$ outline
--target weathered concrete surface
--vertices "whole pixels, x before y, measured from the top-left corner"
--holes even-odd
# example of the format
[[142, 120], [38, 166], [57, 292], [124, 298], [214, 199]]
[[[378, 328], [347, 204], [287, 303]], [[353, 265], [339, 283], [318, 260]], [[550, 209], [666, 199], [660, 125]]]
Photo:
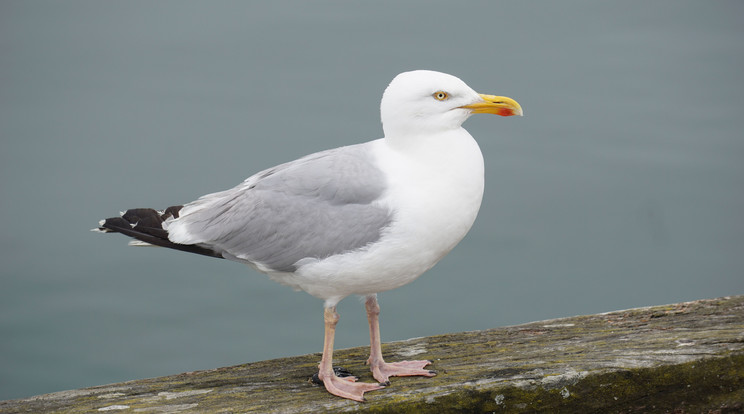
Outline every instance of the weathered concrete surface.
[[[538, 322], [518, 326], [421, 338], [383, 345], [383, 352], [390, 361], [408, 358], [431, 359], [438, 374], [435, 378], [393, 378], [390, 387], [367, 394], [367, 403], [356, 403], [331, 396], [308, 380], [316, 370], [320, 354], [306, 355], [152, 379], [148, 379], [43, 395], [26, 399], [0, 402], [0, 412], [120, 413], [237, 412], [259, 413], [356, 412], [392, 413], [411, 412], [513, 412], [628, 413], [636, 412], [713, 413], [744, 412], [744, 295]], [[369, 348], [361, 347], [336, 352], [336, 364], [348, 368], [364, 381], [373, 381], [364, 364]]]

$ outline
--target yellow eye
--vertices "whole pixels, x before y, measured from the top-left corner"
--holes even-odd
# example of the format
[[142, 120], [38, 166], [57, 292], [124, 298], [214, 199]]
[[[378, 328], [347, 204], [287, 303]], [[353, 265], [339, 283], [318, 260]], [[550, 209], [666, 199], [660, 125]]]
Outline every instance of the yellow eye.
[[435, 92], [433, 95], [434, 98], [440, 101], [444, 101], [445, 100], [449, 97], [447, 93], [443, 91], [437, 91], [439, 92]]

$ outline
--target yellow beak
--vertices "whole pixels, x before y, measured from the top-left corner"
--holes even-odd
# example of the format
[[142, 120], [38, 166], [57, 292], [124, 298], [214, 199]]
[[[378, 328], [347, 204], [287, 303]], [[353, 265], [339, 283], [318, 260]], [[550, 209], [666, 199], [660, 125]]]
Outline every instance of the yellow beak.
[[519, 103], [513, 99], [506, 97], [482, 94], [478, 94], [484, 101], [462, 106], [462, 108], [470, 109], [474, 113], [489, 113], [504, 116], [523, 115], [523, 111]]

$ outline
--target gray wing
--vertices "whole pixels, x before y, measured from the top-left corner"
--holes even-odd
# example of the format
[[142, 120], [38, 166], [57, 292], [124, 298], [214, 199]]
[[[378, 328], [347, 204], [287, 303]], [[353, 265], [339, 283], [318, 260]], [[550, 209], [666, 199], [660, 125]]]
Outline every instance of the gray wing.
[[176, 243], [201, 245], [236, 258], [258, 264], [275, 271], [291, 272], [296, 270], [295, 263], [304, 258], [324, 258], [362, 247], [379, 239], [383, 230], [392, 220], [392, 211], [376, 204], [386, 187], [385, 176], [375, 165], [364, 143], [318, 153], [260, 172], [233, 189], [208, 195], [184, 206], [178, 218], [167, 220], [164, 224], [170, 240]]

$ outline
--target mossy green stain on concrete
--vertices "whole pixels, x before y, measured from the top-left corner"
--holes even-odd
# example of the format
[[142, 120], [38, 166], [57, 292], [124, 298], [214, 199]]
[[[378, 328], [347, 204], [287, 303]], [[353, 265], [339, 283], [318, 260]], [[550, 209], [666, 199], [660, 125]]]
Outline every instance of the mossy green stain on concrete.
[[[427, 401], [423, 399], [419, 401], [401, 400], [396, 404], [360, 410], [371, 413], [412, 413], [427, 412], [450, 413], [474, 412], [513, 413], [544, 412], [559, 413], [594, 412], [642, 413], [649, 412], [701, 412], [712, 406], [723, 407], [722, 412], [739, 412], [744, 409], [744, 354], [733, 357], [706, 360], [658, 368], [644, 368], [590, 376], [574, 384], [565, 386], [560, 389], [549, 389], [539, 386], [528, 388], [510, 386], [494, 390], [479, 390], [465, 387], [461, 392]], [[689, 386], [680, 387], [680, 379]]]

